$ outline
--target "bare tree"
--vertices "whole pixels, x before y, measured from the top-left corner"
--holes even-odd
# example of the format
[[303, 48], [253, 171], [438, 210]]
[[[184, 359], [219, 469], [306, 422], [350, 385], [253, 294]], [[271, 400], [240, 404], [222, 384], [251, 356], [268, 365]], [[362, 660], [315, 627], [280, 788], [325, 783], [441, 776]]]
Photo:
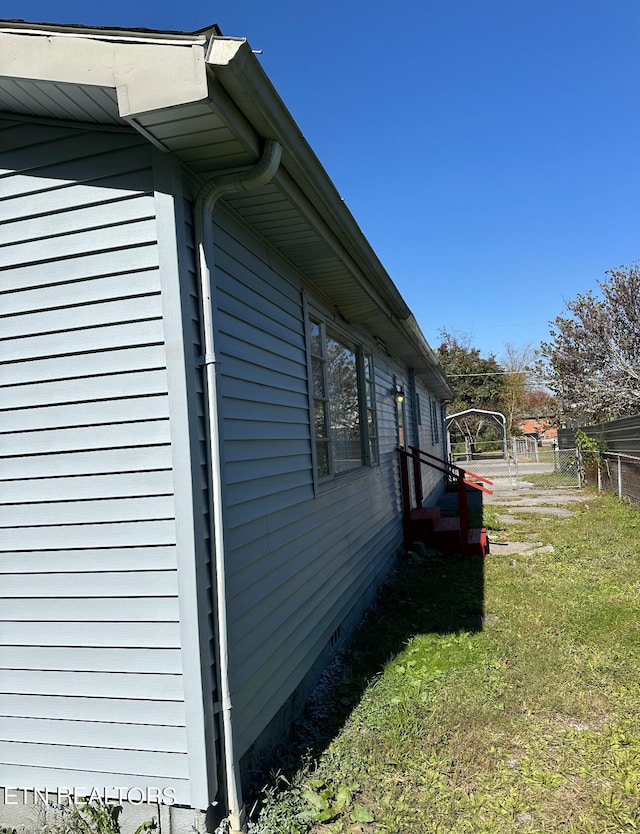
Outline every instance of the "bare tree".
[[510, 437], [520, 434], [520, 424], [524, 415], [527, 394], [531, 389], [532, 366], [535, 356], [534, 348], [530, 344], [520, 347], [508, 342], [505, 346], [505, 352], [499, 363], [504, 369], [504, 374], [500, 399], [501, 409], [505, 415], [507, 423], [507, 432]]
[[539, 352], [548, 386], [556, 395], [566, 412], [573, 414], [578, 421], [597, 422], [640, 412], [640, 268], [636, 262], [628, 267], [623, 266], [606, 272], [607, 278], [599, 283], [600, 292], [597, 297], [591, 290], [566, 304], [570, 316], [558, 316], [551, 324], [550, 340], [542, 343]]

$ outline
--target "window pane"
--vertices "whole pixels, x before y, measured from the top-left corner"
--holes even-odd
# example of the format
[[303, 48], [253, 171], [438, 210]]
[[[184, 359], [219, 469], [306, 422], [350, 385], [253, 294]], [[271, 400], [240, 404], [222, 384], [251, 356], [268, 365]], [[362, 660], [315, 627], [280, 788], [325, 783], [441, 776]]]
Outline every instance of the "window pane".
[[377, 460], [377, 429], [376, 425], [374, 367], [372, 357], [346, 337], [331, 333], [329, 324], [309, 318], [311, 391], [314, 416], [313, 428], [316, 454], [317, 477], [326, 478], [361, 467]]
[[432, 435], [432, 443], [436, 445], [439, 441], [438, 418], [438, 409], [436, 401], [431, 400], [431, 413]]
[[367, 412], [368, 431], [371, 436], [375, 436], [375, 420], [374, 413], [372, 409], [368, 409]]
[[332, 443], [334, 469], [336, 473], [344, 472], [362, 465], [363, 461], [360, 438], [355, 439], [342, 435], [333, 438]]
[[319, 356], [323, 355], [322, 349], [321, 330], [320, 324], [311, 320], [311, 330], [310, 337], [312, 354]]
[[332, 428], [351, 431], [359, 425], [359, 412], [357, 366], [355, 353], [346, 346], [331, 337], [327, 342], [327, 364], [329, 395], [331, 407]]
[[323, 477], [329, 475], [329, 467], [328, 446], [326, 442], [324, 443], [316, 443], [316, 453], [318, 476]]
[[399, 446], [402, 448], [406, 448], [405, 443], [405, 423], [404, 402], [397, 402], [396, 412], [397, 414], [398, 438]]
[[373, 372], [372, 357], [368, 354], [364, 356], [365, 370], [365, 375], [366, 379], [372, 381], [374, 377]]
[[326, 416], [326, 403], [321, 401], [315, 401], [315, 434], [316, 438], [327, 438], [327, 426], [328, 424]]
[[362, 465], [363, 461], [358, 391], [357, 359], [354, 350], [332, 337], [327, 337], [327, 370], [330, 413], [330, 433], [332, 445], [333, 466], [336, 473]]
[[367, 383], [366, 388], [366, 400], [367, 408], [372, 409], [374, 404], [373, 391], [372, 385], [369, 383]]
[[322, 360], [313, 358], [312, 361], [313, 387], [313, 395], [316, 397], [326, 397], [323, 370], [323, 364]]

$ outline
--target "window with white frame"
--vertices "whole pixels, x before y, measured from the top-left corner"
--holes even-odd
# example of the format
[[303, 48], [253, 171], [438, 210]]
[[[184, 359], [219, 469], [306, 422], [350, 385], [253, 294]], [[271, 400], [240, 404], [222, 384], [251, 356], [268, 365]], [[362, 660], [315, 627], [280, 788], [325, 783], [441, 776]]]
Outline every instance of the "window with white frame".
[[377, 461], [377, 433], [374, 373], [372, 357], [359, 345], [318, 318], [311, 316], [309, 321], [316, 472], [319, 479], [327, 479], [366, 465], [371, 465]]
[[431, 422], [432, 444], [435, 445], [439, 443], [439, 410], [437, 400], [431, 399]]

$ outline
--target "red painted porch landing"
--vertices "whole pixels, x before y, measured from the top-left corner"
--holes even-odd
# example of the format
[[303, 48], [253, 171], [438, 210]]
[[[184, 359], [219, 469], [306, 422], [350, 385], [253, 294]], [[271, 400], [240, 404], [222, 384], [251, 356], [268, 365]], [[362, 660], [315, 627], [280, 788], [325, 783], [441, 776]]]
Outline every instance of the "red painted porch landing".
[[486, 556], [489, 551], [489, 545], [486, 528], [471, 528], [467, 530], [466, 542], [462, 531], [459, 517], [441, 517], [440, 507], [422, 507], [411, 511], [406, 530], [408, 542], [420, 541], [428, 547], [447, 553], [459, 552], [465, 555], [473, 555]]
[[[427, 546], [448, 553], [485, 556], [490, 552], [486, 528], [471, 528], [469, 522], [469, 489], [479, 500], [482, 507], [482, 493], [492, 494], [491, 481], [461, 468], [451, 462], [442, 460], [415, 447], [399, 449], [405, 544], [410, 547], [413, 542], [421, 542]], [[440, 507], [423, 507], [422, 469], [424, 465], [444, 474], [450, 486], [455, 486], [455, 493], [448, 493], [448, 497], [455, 497], [455, 507], [458, 517], [441, 517]]]

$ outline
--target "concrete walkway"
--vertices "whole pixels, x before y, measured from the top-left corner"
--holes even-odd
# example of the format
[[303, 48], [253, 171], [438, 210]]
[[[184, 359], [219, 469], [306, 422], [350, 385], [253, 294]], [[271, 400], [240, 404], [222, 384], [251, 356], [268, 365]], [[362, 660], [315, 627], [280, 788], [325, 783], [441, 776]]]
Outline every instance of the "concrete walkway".
[[[505, 512], [497, 513], [497, 519], [508, 527], [516, 527], [523, 522], [516, 514], [530, 513], [542, 516], [561, 518], [571, 517], [575, 514], [570, 508], [572, 504], [588, 501], [592, 497], [588, 493], [575, 489], [546, 489], [527, 492], [523, 490], [495, 490], [493, 496], [486, 496], [486, 503], [503, 508]], [[504, 541], [495, 541], [490, 536], [490, 553], [497, 555], [510, 555], [518, 553], [531, 553], [542, 550], [553, 550], [552, 546], [544, 546], [533, 537], [518, 541], [516, 529], [513, 538], [509, 537]]]
[[[531, 553], [541, 550], [549, 550], [551, 546], [544, 547], [535, 537], [522, 540], [517, 534], [517, 526], [524, 522], [515, 514], [525, 514], [529, 513], [547, 517], [566, 518], [574, 515], [570, 505], [590, 500], [591, 495], [581, 490], [573, 488], [553, 488], [545, 489], [524, 485], [516, 490], [506, 483], [502, 486], [494, 481], [493, 495], [487, 495], [471, 488], [467, 490], [469, 510], [478, 509], [483, 503], [505, 510], [497, 514], [497, 519], [507, 527], [507, 540], [495, 541], [489, 531], [490, 547], [490, 554], [501, 555], [509, 555], [517, 553]], [[445, 493], [438, 502], [439, 509], [447, 511], [458, 511], [458, 494], [454, 491]], [[513, 537], [508, 530], [513, 527]]]

